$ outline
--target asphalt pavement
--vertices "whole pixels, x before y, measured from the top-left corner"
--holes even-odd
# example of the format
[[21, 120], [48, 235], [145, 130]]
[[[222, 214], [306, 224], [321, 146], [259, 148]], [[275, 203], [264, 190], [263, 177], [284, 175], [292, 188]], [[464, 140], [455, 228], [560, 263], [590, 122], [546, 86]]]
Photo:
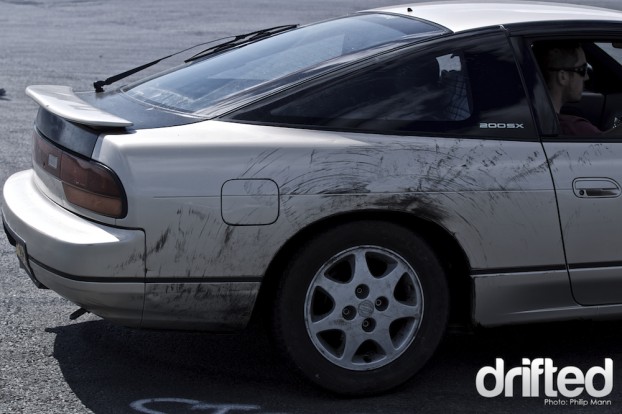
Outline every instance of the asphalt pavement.
[[[116, 326], [90, 314], [71, 322], [68, 316], [77, 308], [53, 292], [36, 289], [19, 266], [12, 247], [0, 234], [0, 414], [27, 413], [259, 413], [519, 413], [622, 413], [622, 369], [614, 365], [614, 387], [607, 406], [547, 404], [543, 398], [484, 398], [477, 392], [475, 379], [479, 370], [501, 358], [515, 366], [521, 366], [521, 358], [551, 358], [560, 366], [576, 366], [585, 371], [609, 358], [622, 365], [622, 322], [583, 322], [450, 332], [434, 358], [413, 380], [389, 395], [347, 400], [321, 391], [295, 375], [274, 352], [269, 338], [256, 326], [238, 334], [177, 333], [133, 330]], [[37, 107], [23, 92], [31, 84], [71, 85], [75, 90], [88, 90], [94, 82], [189, 46], [215, 38], [281, 24], [313, 22], [358, 10], [395, 4], [386, 0], [322, 0], [298, 1], [274, 0], [132, 0], [0, 0], [0, 90], [0, 184], [16, 172], [30, 167], [32, 126]], [[619, 0], [571, 1], [622, 9]]]

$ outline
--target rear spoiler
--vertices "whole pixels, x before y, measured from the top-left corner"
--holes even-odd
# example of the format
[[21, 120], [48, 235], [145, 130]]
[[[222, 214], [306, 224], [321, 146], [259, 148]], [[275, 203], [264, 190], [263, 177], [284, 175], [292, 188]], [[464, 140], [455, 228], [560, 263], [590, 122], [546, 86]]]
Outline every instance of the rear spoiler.
[[97, 108], [86, 102], [77, 96], [71, 87], [66, 86], [48, 85], [34, 85], [26, 87], [26, 94], [32, 98], [35, 102], [48, 111], [65, 119], [72, 122], [93, 127], [128, 127], [133, 125], [132, 122]]

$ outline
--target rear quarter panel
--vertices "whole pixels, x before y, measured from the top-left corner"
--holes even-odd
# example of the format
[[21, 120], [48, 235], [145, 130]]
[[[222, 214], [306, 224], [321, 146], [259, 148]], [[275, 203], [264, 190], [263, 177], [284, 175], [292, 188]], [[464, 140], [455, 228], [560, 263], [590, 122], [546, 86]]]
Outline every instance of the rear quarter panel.
[[[147, 277], [232, 278], [261, 277], [278, 250], [300, 230], [324, 218], [356, 211], [396, 211], [409, 213], [441, 225], [457, 240], [464, 250], [473, 269], [485, 269], [558, 265], [564, 263], [554, 192], [545, 155], [539, 143], [436, 137], [411, 137], [317, 131], [208, 121], [185, 126], [137, 131], [132, 135], [102, 137], [93, 156], [115, 170], [121, 179], [128, 195], [129, 213], [118, 225], [145, 229]], [[221, 193], [226, 181], [239, 180], [271, 180], [279, 190], [275, 222], [259, 225], [229, 225], [223, 219]]]

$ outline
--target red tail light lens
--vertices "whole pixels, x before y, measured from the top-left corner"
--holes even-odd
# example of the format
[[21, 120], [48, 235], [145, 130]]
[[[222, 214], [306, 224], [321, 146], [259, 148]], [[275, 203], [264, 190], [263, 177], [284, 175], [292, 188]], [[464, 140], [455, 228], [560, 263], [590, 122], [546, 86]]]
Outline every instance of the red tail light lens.
[[61, 180], [67, 201], [75, 205], [102, 215], [115, 218], [123, 218], [126, 214], [126, 196], [122, 185], [114, 172], [104, 165], [92, 160], [83, 159], [61, 150], [35, 133], [34, 161], [47, 172], [55, 176]]
[[116, 176], [106, 167], [92, 161], [86, 161], [63, 152], [61, 160], [61, 179], [63, 183], [63, 187], [67, 200], [71, 203], [106, 216], [118, 218], [125, 216], [124, 205], [124, 193]]

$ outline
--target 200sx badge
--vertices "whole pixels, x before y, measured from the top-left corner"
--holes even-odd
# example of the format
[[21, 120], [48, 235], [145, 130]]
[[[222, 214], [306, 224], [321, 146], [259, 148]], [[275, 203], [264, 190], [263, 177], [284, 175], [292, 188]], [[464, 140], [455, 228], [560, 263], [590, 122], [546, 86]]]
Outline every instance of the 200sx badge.
[[524, 123], [480, 123], [480, 129], [524, 129]]

